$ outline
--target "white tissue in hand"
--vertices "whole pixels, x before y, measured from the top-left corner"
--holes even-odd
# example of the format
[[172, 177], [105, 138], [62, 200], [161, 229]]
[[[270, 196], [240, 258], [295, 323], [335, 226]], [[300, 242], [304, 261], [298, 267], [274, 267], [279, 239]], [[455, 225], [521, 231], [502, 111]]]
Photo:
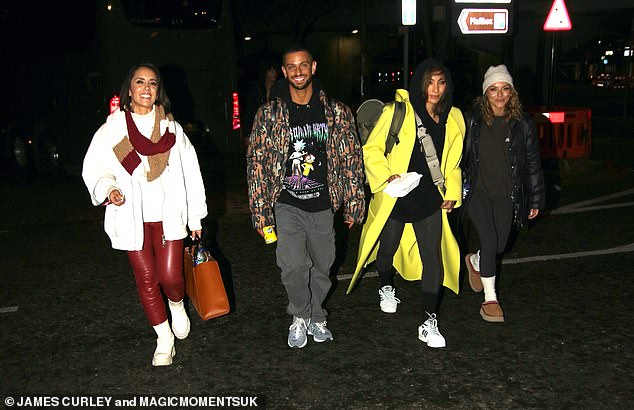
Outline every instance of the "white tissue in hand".
[[390, 182], [383, 191], [384, 192], [389, 195], [396, 198], [405, 196], [412, 190], [418, 186], [422, 175], [416, 172], [407, 172], [409, 173], [400, 174], [400, 178], [397, 178]]

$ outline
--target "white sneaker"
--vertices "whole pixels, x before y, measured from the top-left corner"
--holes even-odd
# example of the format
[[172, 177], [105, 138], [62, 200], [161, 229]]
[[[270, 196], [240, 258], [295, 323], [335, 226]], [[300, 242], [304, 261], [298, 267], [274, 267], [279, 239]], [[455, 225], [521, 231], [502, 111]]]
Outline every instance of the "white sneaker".
[[294, 317], [293, 322], [289, 328], [288, 340], [287, 340], [289, 347], [294, 348], [303, 348], [307, 343], [307, 327], [305, 319], [298, 317]]
[[438, 329], [436, 315], [435, 313], [429, 314], [429, 318], [418, 328], [418, 339], [426, 343], [429, 347], [436, 348], [442, 348], [446, 346], [446, 342], [444, 337], [440, 333]]
[[397, 305], [402, 301], [395, 297], [395, 288], [389, 285], [387, 285], [382, 287], [379, 291], [380, 301], [380, 307], [383, 312], [388, 313], [396, 313], [397, 309]]

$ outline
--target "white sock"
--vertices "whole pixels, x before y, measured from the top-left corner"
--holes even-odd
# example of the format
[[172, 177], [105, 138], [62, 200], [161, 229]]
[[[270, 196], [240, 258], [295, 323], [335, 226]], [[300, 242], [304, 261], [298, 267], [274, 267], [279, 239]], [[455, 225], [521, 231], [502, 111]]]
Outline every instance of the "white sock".
[[495, 288], [495, 284], [496, 278], [495, 276], [489, 277], [485, 277], [481, 276], [481, 280], [483, 285], [485, 302], [488, 301], [497, 301], [497, 298]]
[[182, 299], [178, 302], [174, 302], [168, 299], [169, 303], [169, 308], [171, 312], [172, 320], [172, 330], [175, 336], [180, 339], [184, 339], [188, 336], [190, 328], [190, 322], [186, 312], [184, 308], [184, 303]]
[[167, 320], [162, 323], [153, 327], [159, 339], [169, 339], [173, 337], [173, 335], [168, 321]]
[[184, 306], [183, 299], [182, 299], [178, 302], [174, 302], [168, 299], [168, 305], [170, 310], [172, 314], [172, 318], [176, 315], [184, 313]]

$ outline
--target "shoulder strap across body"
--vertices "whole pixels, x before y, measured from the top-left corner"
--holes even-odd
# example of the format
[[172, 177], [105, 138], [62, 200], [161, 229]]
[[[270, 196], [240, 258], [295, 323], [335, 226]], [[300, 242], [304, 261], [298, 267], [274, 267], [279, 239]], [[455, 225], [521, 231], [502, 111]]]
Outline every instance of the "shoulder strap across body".
[[427, 163], [434, 184], [440, 188], [443, 194], [446, 192], [445, 181], [441, 171], [439, 162], [434, 144], [431, 136], [427, 131], [422, 122], [419, 116], [415, 112], [417, 131], [417, 137], [421, 145], [421, 149]]
[[405, 114], [405, 103], [398, 101], [394, 101], [394, 111], [392, 119], [386, 141], [386, 146], [384, 154], [386, 156], [390, 153], [394, 145], [400, 143], [398, 136], [399, 132], [404, 120]]

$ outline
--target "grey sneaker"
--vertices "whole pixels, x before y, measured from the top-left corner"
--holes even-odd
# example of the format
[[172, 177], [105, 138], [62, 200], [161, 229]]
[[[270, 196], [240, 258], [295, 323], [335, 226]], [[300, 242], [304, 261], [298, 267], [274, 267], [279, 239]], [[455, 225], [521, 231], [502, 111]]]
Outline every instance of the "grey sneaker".
[[440, 333], [438, 329], [437, 321], [435, 313], [431, 314], [428, 313], [429, 317], [418, 329], [418, 334], [419, 340], [426, 343], [429, 347], [436, 348], [442, 348], [446, 346], [446, 342], [444, 337]]
[[382, 287], [379, 291], [380, 301], [380, 308], [383, 312], [388, 313], [396, 313], [397, 309], [397, 305], [402, 301], [395, 297], [395, 288], [389, 285], [387, 285]]
[[293, 322], [289, 328], [288, 341], [289, 347], [294, 348], [302, 348], [306, 345], [307, 341], [307, 330], [306, 321], [302, 318], [298, 317], [294, 317]]
[[327, 321], [317, 322], [313, 322], [309, 320], [309, 323], [307, 331], [308, 335], [312, 335], [315, 342], [323, 342], [329, 340], [334, 340], [331, 331], [326, 327]]

